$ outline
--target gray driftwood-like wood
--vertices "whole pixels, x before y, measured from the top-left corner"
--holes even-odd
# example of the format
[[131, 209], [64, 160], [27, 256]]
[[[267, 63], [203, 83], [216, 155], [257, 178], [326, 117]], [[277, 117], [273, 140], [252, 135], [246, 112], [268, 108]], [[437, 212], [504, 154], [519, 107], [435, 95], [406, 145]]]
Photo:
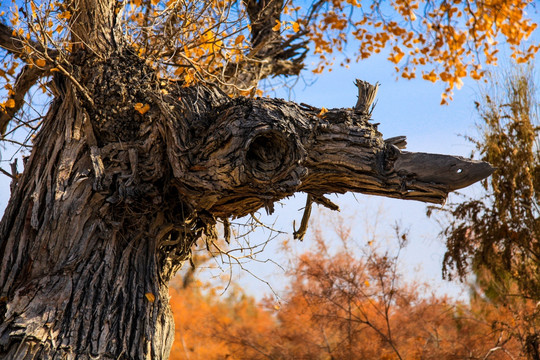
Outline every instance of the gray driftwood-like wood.
[[[310, 201], [333, 207], [324, 194], [356, 192], [442, 204], [449, 192], [489, 176], [493, 169], [489, 165], [451, 156], [401, 152], [403, 137], [385, 142], [369, 117], [374, 95], [350, 109], [332, 109], [322, 115], [321, 109], [277, 99], [230, 98], [216, 89], [201, 86], [183, 87], [179, 83], [162, 80], [143, 61], [123, 47], [114, 15], [117, 1], [80, 0], [81, 17], [95, 15], [80, 26], [72, 23], [72, 32], [93, 50], [73, 59], [72, 79], [55, 72], [55, 97], [22, 173], [15, 181], [11, 198], [0, 225], [0, 359], [167, 359], [175, 333], [168, 301], [168, 281], [190, 256], [190, 247], [203, 236], [214, 238], [216, 219], [243, 216], [262, 208], [272, 211], [274, 202], [302, 191], [310, 195]], [[136, 103], [149, 104], [151, 109], [143, 115], [134, 109]], [[362, 83], [359, 97], [375, 92], [368, 84]]]

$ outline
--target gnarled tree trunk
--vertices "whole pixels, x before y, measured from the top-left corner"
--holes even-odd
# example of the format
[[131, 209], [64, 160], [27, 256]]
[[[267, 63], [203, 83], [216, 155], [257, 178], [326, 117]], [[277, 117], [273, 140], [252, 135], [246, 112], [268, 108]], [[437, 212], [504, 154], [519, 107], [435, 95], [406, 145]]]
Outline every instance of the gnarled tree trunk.
[[438, 203], [443, 202], [449, 191], [466, 186], [492, 173], [489, 165], [450, 156], [406, 153], [398, 148], [403, 139], [384, 140], [368, 116], [376, 87], [359, 82], [359, 101], [353, 109], [334, 109], [324, 113], [320, 109], [274, 99], [229, 98], [218, 90], [204, 86], [184, 87], [177, 83], [158, 79], [155, 72], [123, 45], [116, 23], [116, 1], [81, 1], [72, 18], [86, 21], [73, 23], [74, 38], [83, 40], [68, 76], [55, 73], [55, 98], [22, 173], [18, 178], [0, 226], [0, 359], [167, 359], [174, 332], [168, 300], [168, 281], [189, 257], [192, 244], [203, 235], [214, 237], [216, 219], [247, 215], [264, 206], [271, 212], [274, 202], [300, 191], [308, 193], [313, 201], [331, 206], [324, 194], [351, 191]]

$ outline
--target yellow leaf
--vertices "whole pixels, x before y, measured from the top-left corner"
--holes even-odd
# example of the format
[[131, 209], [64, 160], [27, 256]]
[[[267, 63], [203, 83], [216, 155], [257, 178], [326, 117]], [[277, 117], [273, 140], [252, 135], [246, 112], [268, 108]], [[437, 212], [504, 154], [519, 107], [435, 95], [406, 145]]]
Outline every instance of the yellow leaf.
[[148, 104], [137, 103], [134, 105], [134, 109], [140, 113], [140, 114], [144, 114], [150, 109], [150, 105]]
[[67, 10], [63, 12], [58, 15], [58, 19], [66, 19], [66, 20], [71, 18], [72, 15], [71, 12]]
[[149, 302], [153, 303], [155, 300], [155, 295], [152, 293], [146, 293], [145, 296]]
[[37, 59], [35, 62], [36, 65], [40, 67], [45, 67], [46, 65], [46, 61], [43, 59]]
[[193, 83], [195, 79], [193, 75], [189, 72], [186, 72], [184, 76], [184, 80], [187, 85], [191, 84]]
[[36, 6], [34, 2], [32, 1], [30, 2], [31, 8], [31, 9], [33, 17], [34, 17], [38, 16], [36, 14]]
[[291, 25], [292, 23], [292, 28], [295, 33], [299, 31], [300, 30], [300, 26], [299, 26], [298, 22], [292, 22]]
[[370, 286], [370, 282], [367, 280], [364, 281], [365, 286]]
[[240, 35], [235, 39], [235, 43], [234, 43], [236, 46], [242, 44], [243, 40], [244, 42], [245, 36], [241, 34], [242, 35]]
[[279, 31], [281, 27], [281, 23], [280, 21], [276, 19], [275, 22], [276, 20], [276, 25], [271, 29], [274, 31]]
[[321, 110], [317, 116], [320, 118], [324, 116], [324, 114], [325, 114], [329, 111], [326, 108], [322, 107]]
[[426, 74], [424, 72], [423, 77], [423, 79], [428, 80], [432, 82], [436, 82], [438, 78], [437, 74], [436, 74], [433, 69], [430, 73]]
[[10, 108], [14, 108], [16, 104], [15, 103], [14, 99], [8, 99], [6, 103], [5, 102], [5, 107]]

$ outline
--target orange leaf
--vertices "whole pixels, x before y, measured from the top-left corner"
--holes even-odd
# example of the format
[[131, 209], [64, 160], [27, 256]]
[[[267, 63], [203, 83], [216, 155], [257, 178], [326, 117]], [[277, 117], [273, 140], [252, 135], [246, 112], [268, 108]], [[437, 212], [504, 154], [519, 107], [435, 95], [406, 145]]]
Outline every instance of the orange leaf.
[[150, 109], [150, 105], [148, 104], [137, 103], [134, 105], [134, 109], [140, 113], [140, 114], [144, 114]]
[[276, 20], [276, 25], [271, 29], [274, 31], [279, 31], [281, 27], [281, 23], [280, 21], [276, 19], [275, 22]]
[[155, 295], [152, 293], [145, 293], [145, 296], [149, 302], [153, 303], [155, 300]]
[[36, 14], [36, 6], [34, 2], [32, 1], [30, 2], [31, 8], [31, 9], [33, 17], [34, 17], [38, 16]]
[[324, 116], [324, 114], [325, 114], [329, 111], [326, 108], [322, 107], [321, 110], [317, 116], [318, 117], [320, 118]]
[[68, 10], [63, 12], [58, 15], [58, 19], [66, 19], [66, 20], [71, 18], [72, 15], [70, 11]]
[[43, 59], [37, 59], [35, 62], [36, 65], [40, 67], [45, 67], [46, 65], [46, 61]]
[[242, 35], [240, 35], [235, 39], [235, 43], [234, 43], [236, 46], [242, 44], [243, 40], [244, 42], [245, 36], [241, 34]]
[[292, 22], [292, 28], [295, 33], [299, 31], [300, 30], [300, 26], [299, 26], [298, 22]]
[[10, 108], [14, 108], [16, 104], [15, 103], [14, 99], [8, 99], [6, 103], [5, 102], [5, 107]]

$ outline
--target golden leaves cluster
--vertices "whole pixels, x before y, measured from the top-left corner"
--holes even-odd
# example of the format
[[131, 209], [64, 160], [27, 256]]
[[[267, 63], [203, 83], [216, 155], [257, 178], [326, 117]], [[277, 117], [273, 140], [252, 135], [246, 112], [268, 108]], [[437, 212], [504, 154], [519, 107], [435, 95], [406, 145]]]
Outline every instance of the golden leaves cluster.
[[[176, 0], [160, 1], [130, 0], [126, 9], [126, 20], [132, 45], [139, 55], [161, 71], [162, 75], [183, 80], [186, 86], [198, 81], [208, 81], [225, 86], [233, 84], [230, 68], [232, 64], [241, 64], [249, 51], [248, 45], [249, 27], [245, 11], [231, 2], [214, 0], [204, 2]], [[236, 92], [249, 90], [238, 88]]]
[[[35, 47], [39, 46], [44, 49], [51, 49], [60, 53], [60, 58], [66, 58], [71, 50], [71, 42], [68, 31], [71, 12], [66, 10], [60, 1], [41, 1], [31, 0], [22, 2], [11, 0], [11, 5], [6, 4], [6, 10], [0, 14], [4, 19], [8, 19], [7, 23], [13, 30], [11, 35], [16, 38], [17, 50], [21, 53], [15, 54], [6, 52], [0, 65], [0, 87], [4, 90], [0, 96], [7, 95], [5, 100], [0, 102], [0, 107], [9, 108], [15, 107], [14, 100], [10, 97], [14, 95], [13, 90], [18, 75], [16, 71], [19, 66], [24, 63], [31, 67], [36, 66], [40, 68], [44, 68], [52, 64], [46, 54]], [[45, 86], [40, 84], [41, 89], [45, 92]]]
[[[368, 3], [356, 1], [345, 1], [333, 0], [308, 24], [310, 41], [314, 44], [314, 53], [319, 55], [319, 63], [313, 72], [318, 73], [335, 64], [331, 54], [344, 51], [347, 44], [354, 44], [352, 48], [358, 61], [379, 53], [384, 53], [389, 61], [396, 64], [395, 70], [402, 78], [411, 79], [420, 76], [426, 80], [434, 82], [439, 80], [447, 84], [442, 100], [443, 104], [451, 97], [452, 89], [462, 87], [464, 77], [469, 76], [476, 80], [480, 79], [486, 74], [481, 65], [497, 65], [500, 47], [506, 44], [510, 49], [512, 58], [518, 63], [530, 61], [539, 49], [539, 44], [524, 45], [537, 26], [526, 14], [526, 9], [534, 3], [529, 0], [465, 1], [461, 0], [394, 0], [387, 2], [378, 0]], [[346, 66], [350, 59], [340, 64]]]
[[[286, 0], [279, 19], [270, 25], [270, 29], [281, 42], [304, 42], [318, 60], [312, 69], [315, 74], [334, 67], [336, 54], [350, 52], [339, 64], [348, 68], [351, 61], [359, 61], [378, 54], [394, 64], [397, 74], [405, 79], [422, 78], [430, 82], [443, 81], [446, 85], [443, 104], [449, 99], [453, 90], [462, 86], [465, 76], [477, 80], [484, 77], [486, 66], [498, 64], [500, 48], [506, 43], [514, 60], [519, 63], [530, 61], [539, 49], [539, 45], [526, 42], [538, 25], [527, 17], [526, 10], [532, 6], [533, 0], [490, 0], [486, 1], [442, 0], [394, 0], [386, 1], [332, 0], [307, 4], [298, 0]], [[165, 76], [181, 80], [187, 85], [199, 81], [216, 83], [232, 95], [259, 95], [257, 67], [261, 61], [258, 57], [262, 49], [253, 45], [252, 25], [243, 3], [220, 0], [199, 1], [189, 0], [127, 0], [121, 16], [132, 48]], [[28, 40], [28, 44], [23, 44], [25, 56], [31, 58], [34, 65], [45, 67], [46, 56], [37, 56], [35, 49], [28, 45], [33, 41], [60, 52], [67, 59], [74, 41], [68, 30], [74, 16], [63, 1], [53, 0], [40, 1], [28, 0], [21, 6], [16, 0], [12, 1], [6, 16], [16, 36]], [[8, 54], [0, 65], [0, 86], [15, 83], [14, 67], [22, 61]]]

